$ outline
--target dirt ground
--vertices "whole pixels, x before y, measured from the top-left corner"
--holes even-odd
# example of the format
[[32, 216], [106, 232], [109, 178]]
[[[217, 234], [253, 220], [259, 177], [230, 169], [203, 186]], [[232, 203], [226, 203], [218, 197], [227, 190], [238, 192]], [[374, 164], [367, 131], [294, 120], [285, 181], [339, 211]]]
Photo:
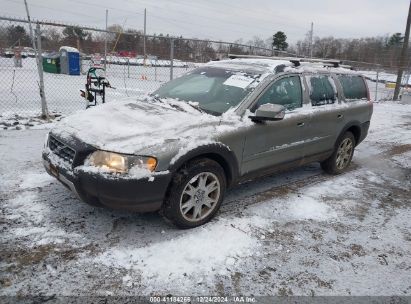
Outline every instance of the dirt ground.
[[375, 104], [369, 137], [357, 147], [350, 171], [338, 176], [330, 176], [323, 173], [317, 163], [240, 185], [230, 190], [218, 216], [205, 226], [190, 230], [179, 230], [169, 225], [157, 214], [135, 214], [92, 207], [80, 202], [63, 186], [44, 172], [40, 155], [47, 129], [10, 130], [0, 131], [0, 230], [0, 295], [175, 295], [357, 295], [411, 296], [411, 106], [382, 103]]

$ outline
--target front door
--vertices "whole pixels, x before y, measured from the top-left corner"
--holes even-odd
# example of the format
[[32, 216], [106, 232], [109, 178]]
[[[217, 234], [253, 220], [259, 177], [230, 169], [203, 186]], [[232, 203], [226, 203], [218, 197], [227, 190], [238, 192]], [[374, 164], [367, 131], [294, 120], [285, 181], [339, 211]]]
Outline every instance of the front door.
[[279, 104], [285, 106], [287, 110], [284, 119], [279, 121], [269, 121], [257, 123], [249, 127], [246, 131], [241, 170], [242, 175], [256, 171], [262, 170], [282, 164], [302, 159], [304, 155], [303, 151], [305, 135], [304, 131], [310, 120], [310, 114], [305, 112], [302, 108], [303, 98], [301, 80], [299, 75], [289, 75], [276, 80], [271, 84], [250, 109], [252, 113], [261, 105], [267, 103]]

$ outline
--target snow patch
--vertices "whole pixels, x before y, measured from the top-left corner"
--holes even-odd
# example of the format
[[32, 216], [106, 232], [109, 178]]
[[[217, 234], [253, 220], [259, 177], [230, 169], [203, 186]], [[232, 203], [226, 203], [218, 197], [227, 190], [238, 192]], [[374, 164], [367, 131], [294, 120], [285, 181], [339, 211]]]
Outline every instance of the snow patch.
[[226, 266], [230, 267], [236, 264], [239, 259], [252, 255], [258, 246], [258, 241], [256, 237], [251, 236], [250, 225], [254, 220], [261, 221], [261, 218], [253, 217], [248, 217], [240, 219], [222, 220], [186, 232], [185, 234], [173, 239], [166, 240], [148, 245], [141, 248], [125, 247], [112, 249], [96, 258], [95, 262], [101, 263], [108, 266], [123, 268], [132, 268], [137, 269], [144, 273], [148, 278], [156, 280], [160, 282], [167, 282], [171, 279], [184, 275], [202, 275], [219, 270], [224, 272]]
[[296, 219], [303, 220], [309, 220], [309, 219], [321, 221], [336, 217], [336, 212], [326, 204], [308, 196], [303, 197], [294, 201], [289, 208], [290, 213], [292, 217]]
[[33, 188], [42, 187], [53, 182], [55, 179], [46, 173], [42, 173], [30, 172], [24, 176], [20, 186], [21, 189], [28, 189]]
[[399, 155], [395, 155], [392, 159], [395, 163], [402, 167], [406, 169], [411, 169], [411, 151], [409, 151], [407, 152]]

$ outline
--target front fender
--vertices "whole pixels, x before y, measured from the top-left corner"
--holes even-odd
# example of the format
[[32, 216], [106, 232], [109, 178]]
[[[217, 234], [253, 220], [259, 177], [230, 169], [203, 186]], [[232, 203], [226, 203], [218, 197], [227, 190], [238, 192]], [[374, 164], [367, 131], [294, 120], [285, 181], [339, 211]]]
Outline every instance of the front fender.
[[233, 151], [231, 151], [229, 147], [221, 143], [216, 142], [201, 145], [189, 150], [190, 149], [185, 148], [181, 148], [177, 155], [171, 160], [169, 168], [170, 172], [175, 172], [179, 170], [183, 165], [193, 159], [200, 158], [208, 158], [213, 160], [219, 163], [223, 168], [226, 174], [227, 180], [227, 184], [230, 185], [234, 183], [238, 179], [239, 175], [239, 163], [237, 158]]

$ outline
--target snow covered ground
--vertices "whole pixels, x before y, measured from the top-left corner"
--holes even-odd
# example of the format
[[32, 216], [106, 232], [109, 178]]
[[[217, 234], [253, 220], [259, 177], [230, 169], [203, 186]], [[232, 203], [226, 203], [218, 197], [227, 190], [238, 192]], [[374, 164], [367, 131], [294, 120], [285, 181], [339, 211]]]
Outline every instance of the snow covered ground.
[[179, 230], [167, 224], [156, 214], [138, 214], [95, 208], [80, 202], [63, 186], [44, 172], [40, 156], [47, 124], [32, 129], [0, 131], [0, 228], [0, 295], [195, 295], [411, 295], [411, 190], [411, 106], [391, 103], [380, 103], [375, 105], [369, 137], [357, 148], [350, 171], [337, 177], [325, 175], [316, 163], [311, 165], [244, 184], [230, 190], [217, 217], [207, 225], [191, 230]]
[[[396, 83], [397, 75], [395, 74], [381, 71], [378, 73], [378, 77], [379, 81], [384, 82]], [[363, 70], [365, 71], [358, 71], [366, 77], [371, 80], [376, 81], [377, 77], [377, 72], [375, 71], [369, 71]], [[411, 78], [408, 77], [408, 74], [405, 73], [403, 76], [403, 84], [407, 83], [406, 80], [408, 80], [408, 85], [411, 85]]]

